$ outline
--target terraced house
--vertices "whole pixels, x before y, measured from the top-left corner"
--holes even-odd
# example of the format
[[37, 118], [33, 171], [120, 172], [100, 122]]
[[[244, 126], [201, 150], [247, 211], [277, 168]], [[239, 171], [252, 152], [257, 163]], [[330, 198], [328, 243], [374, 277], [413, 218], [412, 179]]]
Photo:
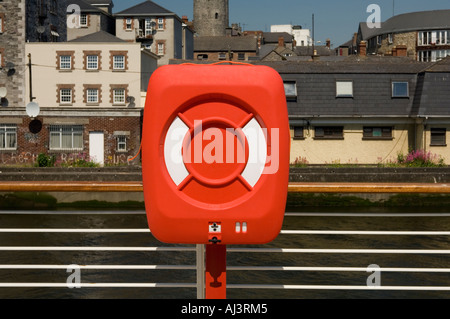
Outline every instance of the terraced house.
[[407, 154], [410, 149], [421, 149], [442, 156], [448, 163], [450, 159], [450, 149], [447, 145], [450, 128], [450, 91], [448, 87], [450, 80], [450, 57], [436, 63], [428, 62], [418, 62], [406, 57], [353, 56], [335, 61], [295, 62], [291, 61], [262, 63], [276, 69], [284, 80], [290, 119], [292, 141], [291, 162], [300, 159], [311, 164], [339, 163], [344, 164], [375, 164], [395, 159], [399, 153]]

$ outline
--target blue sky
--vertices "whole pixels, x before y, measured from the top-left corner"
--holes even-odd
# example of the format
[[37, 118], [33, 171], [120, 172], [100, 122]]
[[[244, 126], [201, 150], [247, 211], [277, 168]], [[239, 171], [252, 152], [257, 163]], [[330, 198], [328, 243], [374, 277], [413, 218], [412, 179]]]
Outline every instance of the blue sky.
[[[391, 18], [395, 7], [395, 14], [418, 11], [450, 9], [450, 2], [446, 0], [371, 0], [367, 1], [363, 0], [285, 0], [230, 0], [230, 23], [240, 23], [245, 30], [255, 30], [270, 31], [270, 24], [287, 24], [300, 25], [308, 29], [312, 29], [312, 15], [315, 15], [315, 40], [324, 43], [327, 38], [331, 38], [331, 43], [335, 47], [351, 39], [353, 33], [357, 31], [359, 22], [365, 22], [371, 13], [367, 13], [367, 7], [371, 4], [378, 4], [381, 8], [381, 22]], [[193, 0], [155, 0], [156, 3], [180, 16], [186, 15], [191, 21], [193, 17]], [[114, 12], [119, 12], [145, 0], [114, 0]]]

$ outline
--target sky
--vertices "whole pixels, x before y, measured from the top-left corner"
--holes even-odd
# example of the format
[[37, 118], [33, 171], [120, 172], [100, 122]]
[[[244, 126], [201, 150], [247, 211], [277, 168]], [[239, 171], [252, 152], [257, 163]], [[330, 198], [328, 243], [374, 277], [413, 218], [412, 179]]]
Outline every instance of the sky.
[[[300, 25], [305, 29], [312, 29], [312, 18], [314, 14], [314, 37], [317, 44], [324, 44], [328, 37], [334, 48], [351, 39], [353, 34], [358, 31], [359, 22], [365, 22], [373, 12], [367, 12], [368, 5], [377, 4], [381, 9], [381, 21], [383, 22], [395, 15], [409, 12], [435, 10], [450, 9], [450, 0], [444, 0], [361, 0], [258, 0], [230, 0], [230, 23], [239, 23], [244, 30], [258, 30], [269, 32], [271, 25], [282, 24]], [[154, 0], [154, 2], [180, 16], [188, 16], [189, 20], [193, 20], [193, 0]], [[114, 0], [114, 14], [146, 0]]]

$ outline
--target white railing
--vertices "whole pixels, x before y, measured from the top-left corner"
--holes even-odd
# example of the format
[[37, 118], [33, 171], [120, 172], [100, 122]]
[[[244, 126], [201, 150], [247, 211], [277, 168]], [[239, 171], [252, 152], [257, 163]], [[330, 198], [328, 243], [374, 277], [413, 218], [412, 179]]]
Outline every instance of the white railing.
[[[80, 282], [77, 288], [191, 288], [197, 290], [197, 298], [204, 299], [204, 245], [175, 247], [109, 246], [70, 246], [70, 242], [61, 242], [51, 246], [0, 246], [0, 252], [68, 252], [72, 251], [83, 252], [103, 251], [112, 252], [166, 252], [175, 253], [184, 252], [196, 255], [196, 265], [79, 265], [79, 270], [125, 270], [129, 271], [144, 270], [165, 270], [196, 271], [197, 282], [187, 283], [153, 283], [125, 283], [121, 282], [111, 283], [92, 283]], [[234, 246], [227, 249], [227, 254], [252, 254], [256, 253], [273, 254], [371, 254], [416, 255], [419, 257], [425, 255], [433, 255], [446, 256], [450, 255], [450, 249], [383, 249], [373, 248], [367, 249], [293, 248], [271, 247], [244, 247]], [[337, 282], [325, 285], [267, 284], [227, 284], [227, 289], [263, 289], [286, 290], [360, 290], [375, 291], [379, 290], [400, 291], [450, 291], [450, 279], [441, 286], [419, 285], [404, 286], [358, 285], [348, 285]], [[354, 230], [350, 231], [334, 230], [282, 230], [280, 236], [306, 235], [311, 236], [401, 236], [412, 238], [419, 236], [450, 236], [450, 231], [382, 231]], [[357, 272], [368, 273], [368, 267], [311, 266], [307, 267], [295, 266], [254, 266], [250, 265], [238, 266], [229, 265], [226, 271], [233, 272], [247, 271], [256, 272], [268, 271], [285, 272]], [[11, 233], [22, 234], [45, 233], [85, 233], [110, 234], [137, 233], [150, 234], [149, 229], [139, 228], [134, 229], [63, 228], [0, 228], [0, 235]], [[36, 260], [36, 264], [16, 264], [13, 259], [11, 264], [0, 264], [0, 270], [61, 270], [68, 269], [74, 265], [54, 264], [44, 264], [45, 260]], [[375, 270], [381, 273], [450, 273], [450, 268], [404, 267], [380, 267]], [[68, 287], [68, 283], [60, 282], [0, 282], [0, 288], [59, 288]], [[340, 214], [333, 213], [333, 217], [343, 216], [380, 217], [376, 214]], [[428, 216], [427, 214], [399, 214], [409, 218]], [[305, 214], [287, 213], [289, 217], [305, 216]], [[313, 216], [321, 216], [325, 218], [331, 214], [323, 214], [317, 213]], [[445, 217], [449, 214], [433, 214], [434, 217]], [[384, 217], [399, 217], [395, 213]]]

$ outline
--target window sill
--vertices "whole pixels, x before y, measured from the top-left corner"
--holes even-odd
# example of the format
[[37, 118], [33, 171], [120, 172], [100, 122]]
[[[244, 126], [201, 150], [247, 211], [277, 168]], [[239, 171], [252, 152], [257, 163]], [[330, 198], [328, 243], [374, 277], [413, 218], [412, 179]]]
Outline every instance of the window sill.
[[303, 137], [293, 137], [293, 140], [304, 140], [307, 138]]
[[72, 69], [59, 69], [59, 72], [62, 73], [70, 73], [74, 70]]
[[394, 138], [392, 137], [363, 137], [362, 140], [371, 141], [385, 141], [394, 140]]
[[120, 72], [118, 73], [122, 72], [126, 72], [126, 69], [113, 69], [112, 72]]
[[73, 106], [73, 104], [71, 103], [60, 103], [59, 106]]
[[317, 140], [344, 140], [344, 137], [315, 137], [312, 139]]
[[86, 72], [93, 72], [93, 73], [101, 71], [98, 69], [86, 69]]
[[430, 144], [430, 147], [445, 147], [448, 145], [446, 144]]
[[118, 104], [119, 103], [115, 103], [111, 105], [114, 106], [126, 106], [126, 103], [122, 103]]
[[101, 104], [97, 103], [86, 103], [86, 106], [98, 106]]

